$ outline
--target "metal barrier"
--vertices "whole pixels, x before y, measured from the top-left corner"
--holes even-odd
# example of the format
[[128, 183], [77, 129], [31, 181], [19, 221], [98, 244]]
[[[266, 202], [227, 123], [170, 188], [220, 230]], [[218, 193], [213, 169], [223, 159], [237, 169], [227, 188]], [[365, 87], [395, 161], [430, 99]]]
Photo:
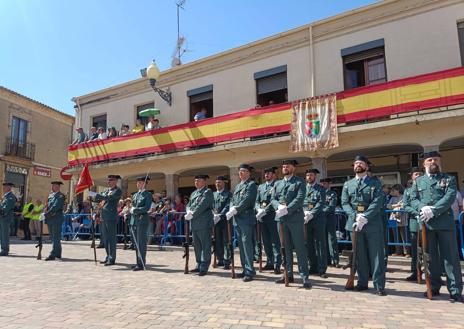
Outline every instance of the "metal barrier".
[[464, 259], [464, 242], [463, 225], [464, 215], [464, 211], [463, 211], [459, 214], [458, 219], [456, 224], [457, 228], [457, 232], [459, 236], [460, 246], [461, 259]]
[[[87, 213], [83, 214], [64, 214], [65, 218], [62, 224], [61, 237], [62, 240], [75, 240], [79, 237], [90, 237], [92, 234], [92, 225], [91, 214]], [[97, 226], [97, 231], [96, 236], [100, 235], [99, 231]]]

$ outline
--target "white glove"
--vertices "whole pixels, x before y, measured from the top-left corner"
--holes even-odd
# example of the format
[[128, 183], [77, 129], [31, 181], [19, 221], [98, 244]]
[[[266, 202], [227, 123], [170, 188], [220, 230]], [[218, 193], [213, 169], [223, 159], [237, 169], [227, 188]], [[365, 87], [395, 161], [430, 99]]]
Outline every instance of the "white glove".
[[277, 210], [276, 213], [276, 218], [279, 218], [288, 214], [288, 211], [287, 206], [283, 205], [279, 205]]
[[130, 214], [133, 214], [134, 210], [134, 207], [131, 207], [130, 210]]
[[191, 220], [193, 217], [193, 212], [190, 210], [189, 209], [184, 217], [185, 220]]
[[213, 221], [214, 219], [214, 225], [215, 225], [219, 222], [221, 218], [220, 214], [214, 214]]
[[234, 216], [237, 214], [237, 210], [236, 210], [235, 206], [232, 206], [226, 214], [226, 219], [229, 220]]
[[266, 209], [259, 209], [256, 215], [256, 219], [260, 222], [262, 222], [262, 218], [264, 217], [266, 211], [264, 210]]
[[429, 206], [425, 206], [421, 208], [420, 213], [420, 219], [423, 221], [427, 222], [432, 218], [434, 217], [433, 210], [431, 210], [435, 208], [436, 207]]
[[363, 215], [362, 214], [358, 214], [356, 217], [356, 221], [353, 225], [353, 228], [358, 232], [362, 230], [363, 228], [368, 222], [367, 218]]
[[39, 217], [39, 221], [44, 221], [45, 219], [45, 214], [43, 213], [41, 213]]
[[98, 194], [97, 193], [92, 191], [88, 191], [88, 196], [90, 197], [94, 197]]
[[306, 224], [311, 220], [313, 219], [314, 215], [311, 211], [305, 211], [304, 214], [305, 214], [304, 219], [304, 224]]

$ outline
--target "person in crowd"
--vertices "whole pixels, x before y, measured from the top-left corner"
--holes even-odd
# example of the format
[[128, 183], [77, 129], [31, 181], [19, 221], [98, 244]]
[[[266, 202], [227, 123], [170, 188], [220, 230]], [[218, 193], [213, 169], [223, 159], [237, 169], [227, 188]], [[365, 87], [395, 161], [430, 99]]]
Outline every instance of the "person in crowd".
[[135, 126], [132, 130], [132, 133], [139, 133], [145, 131], [145, 125], [143, 124], [141, 119], [137, 119], [136, 121], [136, 125]]
[[154, 116], [149, 116], [147, 126], [146, 124], [145, 130], [147, 131], [160, 129], [161, 127], [159, 123], [159, 120], [153, 117]]
[[13, 213], [13, 220], [11, 221], [10, 228], [10, 236], [17, 236], [18, 229], [20, 225], [22, 210], [21, 200], [17, 200], [15, 204], [14, 210]]
[[129, 125], [123, 124], [121, 127], [120, 132], [120, 136], [125, 136], [130, 134]]
[[74, 145], [82, 143], [87, 139], [82, 127], [81, 129], [80, 127], [76, 129], [77, 135], [76, 134], [76, 139], [73, 141], [71, 145]]
[[196, 113], [194, 117], [194, 121], [199, 121], [205, 119], [206, 119], [207, 112], [206, 108], [202, 108], [199, 112]]
[[43, 204], [41, 199], [37, 198], [32, 211], [31, 214], [31, 222], [34, 229], [34, 232], [37, 240], [38, 240], [41, 234], [40, 220], [40, 216], [43, 212], [44, 208], [44, 204]]
[[[126, 243], [129, 241], [128, 228], [129, 223], [130, 219], [131, 200], [129, 197], [122, 201], [124, 202], [124, 206], [119, 214], [123, 219], [123, 238]], [[133, 249], [134, 247], [132, 244], [129, 248]], [[126, 248], [127, 250], [127, 245]]]
[[152, 202], [150, 208], [148, 212], [150, 218], [148, 228], [149, 240], [148, 244], [154, 244], [154, 237], [158, 237], [161, 236], [162, 230], [162, 226], [163, 222], [162, 213], [164, 207], [164, 203], [161, 197], [161, 193], [154, 193], [152, 198]]
[[445, 173], [441, 172], [441, 154], [436, 151], [430, 151], [423, 154], [423, 165], [425, 169], [425, 174], [414, 181], [411, 194], [412, 196], [411, 205], [419, 212], [421, 222], [425, 224], [427, 238], [427, 242], [430, 255], [430, 271], [432, 295], [436, 296], [440, 294], [440, 289], [442, 285], [441, 275], [444, 267], [447, 280], [447, 286], [451, 302], [463, 302], [462, 293], [462, 274], [457, 247], [455, 240], [455, 225], [451, 207], [452, 203], [455, 201], [457, 190], [456, 181], [454, 177]]
[[[395, 252], [394, 256], [402, 256], [406, 255], [410, 256], [409, 248], [404, 245], [408, 242], [408, 218], [407, 213], [403, 212], [391, 212], [389, 218], [390, 221], [396, 222], [396, 228], [391, 228], [393, 235], [395, 243], [401, 243], [403, 246], [397, 245], [395, 247]], [[390, 198], [387, 205], [387, 209], [392, 210], [403, 210], [403, 197], [404, 189], [401, 184], [396, 184], [391, 187], [390, 192]]]
[[91, 127], [89, 133], [87, 140], [87, 141], [91, 141], [96, 140], [98, 139], [98, 135], [97, 128], [95, 127]]
[[31, 240], [30, 223], [31, 218], [34, 205], [32, 201], [32, 197], [28, 197], [25, 204], [24, 205], [22, 211], [22, 215], [21, 224], [20, 224], [22, 231], [23, 229], [24, 237], [20, 240]]
[[98, 133], [98, 139], [101, 140], [107, 139], [107, 133], [106, 133], [104, 128], [103, 127], [99, 127], [97, 131]]
[[112, 127], [108, 129], [108, 133], [107, 137], [109, 138], [113, 138], [118, 136], [118, 133], [115, 127]]

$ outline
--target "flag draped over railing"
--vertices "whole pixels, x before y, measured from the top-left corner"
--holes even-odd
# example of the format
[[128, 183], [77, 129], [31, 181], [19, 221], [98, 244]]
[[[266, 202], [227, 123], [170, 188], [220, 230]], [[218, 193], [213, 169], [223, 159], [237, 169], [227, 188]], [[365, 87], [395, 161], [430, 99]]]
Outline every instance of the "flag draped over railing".
[[331, 149], [339, 146], [338, 139], [337, 121], [336, 94], [320, 96], [294, 102], [292, 108], [291, 136], [290, 151], [292, 152], [313, 151], [327, 149]]
[[86, 163], [81, 173], [77, 184], [75, 189], [75, 193], [78, 194], [84, 191], [85, 189], [89, 188], [94, 185], [93, 181], [90, 174], [88, 166], [88, 163]]

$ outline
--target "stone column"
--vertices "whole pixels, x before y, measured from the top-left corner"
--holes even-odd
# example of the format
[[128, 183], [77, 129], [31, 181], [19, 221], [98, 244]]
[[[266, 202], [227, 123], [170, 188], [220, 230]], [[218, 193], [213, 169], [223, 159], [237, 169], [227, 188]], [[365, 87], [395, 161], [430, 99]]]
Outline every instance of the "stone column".
[[229, 167], [230, 174], [229, 172], [230, 178], [230, 186], [232, 192], [234, 190], [236, 185], [240, 183], [240, 179], [238, 173], [238, 167]]
[[314, 168], [318, 169], [320, 173], [318, 176], [319, 179], [328, 177], [327, 176], [327, 160], [326, 158], [318, 157], [316, 158], [311, 158], [312, 164], [312, 168]]
[[177, 174], [165, 174], [165, 175], [166, 195], [172, 198], [178, 193], [179, 181], [179, 175]]

